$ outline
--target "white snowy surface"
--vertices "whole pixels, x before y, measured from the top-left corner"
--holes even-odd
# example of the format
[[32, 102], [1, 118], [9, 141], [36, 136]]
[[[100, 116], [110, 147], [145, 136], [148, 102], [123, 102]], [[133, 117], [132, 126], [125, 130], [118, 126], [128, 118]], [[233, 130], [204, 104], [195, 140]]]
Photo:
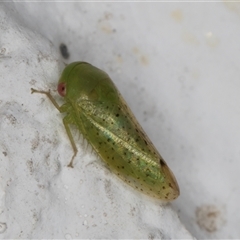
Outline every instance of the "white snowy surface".
[[[240, 238], [240, 204], [240, 160], [240, 67], [240, 4], [227, 2], [213, 3], [102, 3], [71, 2], [27, 3], [0, 3], [0, 82], [1, 86], [0, 109], [0, 238], [132, 238], [153, 239], [192, 238], [191, 234], [198, 238]], [[180, 186], [181, 196], [172, 203], [164, 206], [155, 200], [135, 191], [113, 175], [80, 139], [77, 146], [79, 150], [73, 170], [67, 167], [73, 153], [62, 123], [62, 116], [45, 97], [37, 94], [31, 95], [30, 88], [51, 89], [55, 97], [61, 102], [55, 90], [57, 82], [65, 63], [79, 60], [89, 62], [109, 73], [139, 121], [174, 173]], [[66, 44], [71, 57], [67, 60], [62, 59], [59, 49], [61, 43]]]

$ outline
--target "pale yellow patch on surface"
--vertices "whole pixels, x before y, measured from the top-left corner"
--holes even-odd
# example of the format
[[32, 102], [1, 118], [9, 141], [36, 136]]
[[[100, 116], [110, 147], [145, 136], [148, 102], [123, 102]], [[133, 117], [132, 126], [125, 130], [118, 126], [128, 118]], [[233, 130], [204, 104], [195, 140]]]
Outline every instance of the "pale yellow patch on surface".
[[137, 55], [139, 61], [142, 65], [147, 66], [149, 64], [149, 60], [147, 56], [141, 52], [139, 48], [138, 47], [134, 47], [132, 50], [135, 55]]
[[182, 35], [182, 39], [187, 43], [193, 45], [199, 45], [199, 41], [198, 40], [192, 33], [188, 32], [184, 32]]
[[220, 41], [211, 31], [209, 32], [208, 32], [205, 34], [206, 42], [209, 47], [214, 48], [218, 46]]
[[119, 64], [122, 64], [123, 62], [122, 56], [120, 54], [116, 56], [116, 59]]
[[240, 18], [240, 2], [236, 2], [230, 1], [225, 0], [224, 3], [227, 8], [232, 11], [239, 15]]
[[140, 59], [141, 63], [146, 66], [149, 64], [148, 58], [146, 56], [142, 55]]
[[177, 9], [171, 12], [171, 17], [177, 22], [182, 22], [183, 18], [183, 15], [181, 10]]
[[105, 33], [110, 34], [115, 32], [115, 29], [111, 27], [111, 25], [107, 23], [105, 23], [105, 24], [101, 26], [101, 30]]
[[101, 30], [103, 32], [107, 34], [111, 34], [115, 32], [116, 31], [111, 25], [110, 21], [113, 17], [113, 14], [109, 12], [105, 12], [103, 16], [104, 17], [101, 17], [98, 21], [99, 27]]
[[199, 79], [200, 77], [200, 72], [199, 71], [195, 69], [195, 70], [192, 71], [191, 75], [193, 79]]

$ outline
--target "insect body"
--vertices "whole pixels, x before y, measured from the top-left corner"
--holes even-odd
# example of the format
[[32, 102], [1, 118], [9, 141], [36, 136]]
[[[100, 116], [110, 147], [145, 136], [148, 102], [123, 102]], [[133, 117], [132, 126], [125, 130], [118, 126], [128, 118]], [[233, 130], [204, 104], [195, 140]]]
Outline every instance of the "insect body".
[[73, 160], [77, 153], [77, 149], [69, 127], [71, 124], [76, 125], [80, 132], [100, 157], [109, 167], [113, 172], [130, 185], [142, 192], [153, 197], [168, 201], [177, 198], [180, 192], [176, 179], [168, 167], [163, 159], [144, 132], [112, 81], [106, 73], [88, 63], [82, 62], [75, 62], [68, 65], [64, 70], [58, 84], [58, 93], [65, 98], [65, 103], [60, 107], [49, 92], [32, 89], [32, 92], [36, 92], [46, 94], [58, 110], [62, 113], [66, 113], [66, 116], [62, 119], [74, 152], [72, 159], [68, 166], [72, 167]]

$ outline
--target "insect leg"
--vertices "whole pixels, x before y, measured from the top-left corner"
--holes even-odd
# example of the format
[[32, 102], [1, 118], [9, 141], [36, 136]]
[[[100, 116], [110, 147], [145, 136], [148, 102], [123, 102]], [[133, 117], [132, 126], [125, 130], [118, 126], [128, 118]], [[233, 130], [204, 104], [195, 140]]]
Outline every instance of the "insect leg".
[[31, 88], [31, 93], [38, 93], [45, 94], [50, 100], [57, 109], [61, 112], [60, 107], [56, 101], [52, 96], [50, 93], [50, 89], [49, 91], [44, 91], [38, 90]]
[[63, 123], [67, 133], [69, 139], [71, 143], [71, 145], [73, 149], [74, 153], [70, 162], [68, 165], [68, 167], [72, 167], [73, 169], [73, 161], [78, 151], [75, 143], [71, 132], [69, 126], [68, 116], [67, 116], [63, 118]]

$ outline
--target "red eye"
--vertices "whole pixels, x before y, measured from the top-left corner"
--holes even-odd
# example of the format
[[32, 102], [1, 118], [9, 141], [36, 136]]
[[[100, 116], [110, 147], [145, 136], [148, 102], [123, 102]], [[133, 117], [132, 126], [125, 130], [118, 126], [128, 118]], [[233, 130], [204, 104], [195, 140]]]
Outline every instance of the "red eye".
[[62, 82], [63, 83], [59, 83], [58, 86], [58, 92], [63, 98], [66, 94], [66, 84]]

